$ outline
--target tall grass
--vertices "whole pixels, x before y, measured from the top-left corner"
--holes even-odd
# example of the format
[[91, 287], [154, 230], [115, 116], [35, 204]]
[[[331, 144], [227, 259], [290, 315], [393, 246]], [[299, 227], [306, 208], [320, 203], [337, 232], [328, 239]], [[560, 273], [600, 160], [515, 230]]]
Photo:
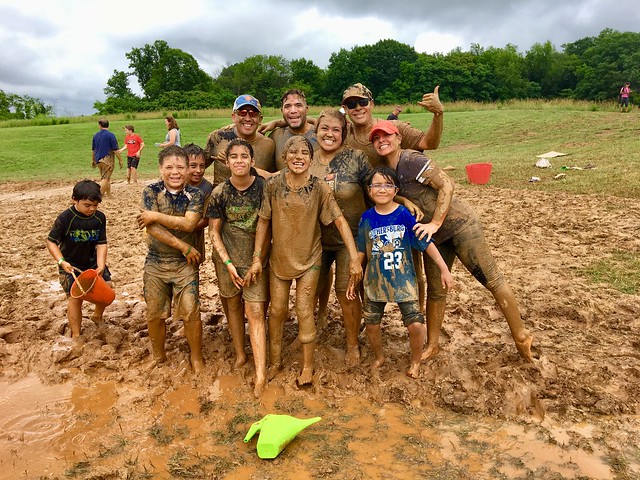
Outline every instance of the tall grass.
[[[448, 173], [459, 183], [466, 182], [465, 166], [470, 163], [489, 162], [493, 164], [490, 184], [503, 188], [563, 191], [579, 194], [595, 193], [640, 199], [640, 162], [638, 154], [638, 109], [626, 114], [619, 113], [616, 105], [611, 103], [598, 104], [565, 100], [545, 101], [530, 100], [485, 104], [458, 102], [445, 105], [444, 132], [439, 149], [427, 152], [439, 165], [453, 167]], [[66, 181], [70, 182], [97, 175], [90, 168], [92, 135], [97, 131], [97, 116], [56, 119], [55, 124], [41, 125], [40, 120], [0, 123], [0, 157], [0, 182]], [[176, 117], [180, 126], [183, 144], [191, 142], [204, 146], [210, 132], [231, 122], [230, 108], [204, 111], [152, 112], [109, 116], [111, 131], [115, 133], [121, 145], [124, 137], [124, 125], [133, 124], [137, 133], [141, 135], [146, 145], [138, 172], [142, 179], [155, 177], [157, 173], [157, 149], [153, 144], [164, 140], [166, 133], [163, 117], [170, 113]], [[405, 107], [400, 118], [423, 130], [427, 129], [433, 117], [422, 108], [415, 105]], [[549, 151], [563, 152], [569, 155], [551, 160], [552, 169], [535, 168], [536, 156]], [[391, 110], [391, 106], [376, 106], [373, 114], [384, 119]], [[281, 117], [280, 110], [265, 107], [265, 121]], [[589, 165], [596, 167], [588, 170], [562, 170], [562, 166], [582, 168]], [[114, 180], [123, 179], [126, 172], [116, 169]], [[324, 107], [310, 107], [310, 115], [316, 116]], [[560, 173], [567, 174], [561, 181], [552, 179]], [[528, 181], [532, 177], [539, 177], [541, 181], [533, 184]]]

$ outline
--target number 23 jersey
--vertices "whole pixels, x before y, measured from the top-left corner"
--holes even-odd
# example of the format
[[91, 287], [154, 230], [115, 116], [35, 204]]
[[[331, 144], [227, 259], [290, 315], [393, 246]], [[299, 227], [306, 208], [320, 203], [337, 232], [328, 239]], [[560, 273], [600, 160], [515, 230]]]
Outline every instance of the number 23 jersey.
[[357, 244], [358, 251], [366, 254], [367, 264], [363, 280], [365, 296], [369, 301], [380, 302], [392, 302], [399, 303], [418, 300], [416, 275], [413, 263], [411, 247], [424, 252], [430, 242], [418, 240], [413, 231], [413, 227], [416, 223], [415, 219], [404, 206], [398, 205], [394, 211], [386, 215], [380, 214], [373, 208], [366, 211], [361, 218], [358, 229]]

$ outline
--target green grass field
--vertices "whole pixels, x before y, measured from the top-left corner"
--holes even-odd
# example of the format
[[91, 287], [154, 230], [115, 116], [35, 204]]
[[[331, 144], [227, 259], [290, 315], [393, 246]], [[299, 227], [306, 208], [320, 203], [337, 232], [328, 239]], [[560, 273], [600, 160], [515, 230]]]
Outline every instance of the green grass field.
[[[448, 173], [458, 182], [466, 182], [465, 164], [490, 161], [493, 165], [490, 185], [506, 188], [563, 191], [579, 194], [603, 194], [640, 199], [639, 111], [621, 115], [614, 106], [543, 102], [521, 102], [504, 105], [445, 105], [445, 122], [443, 138], [439, 150], [428, 152], [440, 166], [456, 167]], [[5, 126], [0, 129], [0, 183], [55, 180], [72, 182], [86, 177], [93, 178], [95, 173], [90, 167], [92, 135], [97, 131], [97, 116], [72, 119], [66, 124], [42, 126]], [[165, 139], [166, 131], [161, 113], [113, 116], [110, 127], [122, 145], [125, 124], [133, 124], [146, 143], [139, 170], [140, 178], [153, 178], [157, 173], [157, 148], [152, 145]], [[177, 113], [183, 144], [191, 142], [204, 146], [208, 133], [230, 122], [230, 111]], [[407, 108], [400, 118], [421, 129], [425, 129], [433, 117], [414, 106]], [[563, 152], [569, 155], [551, 160], [552, 169], [535, 168], [536, 156], [549, 151]], [[597, 168], [586, 170], [562, 170], [561, 166], [582, 167], [590, 164]], [[267, 108], [265, 121], [277, 118], [279, 111]], [[385, 117], [390, 107], [376, 107], [376, 116]], [[125, 171], [116, 169], [114, 180], [125, 178]], [[552, 178], [560, 172], [567, 176], [559, 181]], [[541, 182], [529, 183], [529, 177], [541, 177]], [[316, 115], [320, 107], [313, 107], [310, 112]]]

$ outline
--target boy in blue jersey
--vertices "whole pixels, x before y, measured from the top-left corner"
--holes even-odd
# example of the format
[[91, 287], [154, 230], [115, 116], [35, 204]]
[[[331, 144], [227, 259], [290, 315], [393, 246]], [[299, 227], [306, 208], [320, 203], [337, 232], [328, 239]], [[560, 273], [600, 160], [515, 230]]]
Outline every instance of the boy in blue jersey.
[[[379, 167], [374, 170], [368, 188], [368, 194], [376, 205], [364, 213], [359, 223], [357, 245], [359, 260], [367, 263], [363, 281], [365, 296], [363, 311], [367, 335], [375, 356], [372, 369], [378, 369], [385, 361], [382, 347], [381, 322], [387, 301], [397, 303], [402, 314], [403, 323], [407, 327], [409, 335], [411, 355], [410, 365], [406, 375], [412, 378], [419, 378], [421, 356], [425, 337], [424, 317], [421, 312], [418, 298], [416, 273], [413, 264], [411, 248], [426, 252], [440, 268], [442, 285], [446, 290], [453, 286], [453, 278], [440, 254], [431, 240], [427, 241], [418, 239], [414, 233], [415, 219], [406, 208], [393, 200], [398, 190], [398, 179], [394, 170], [388, 167]], [[355, 299], [355, 286], [351, 285], [347, 296]]]
[[[70, 296], [70, 290], [74, 280], [72, 273], [74, 269], [82, 271], [89, 269], [96, 269], [98, 274], [102, 275], [107, 284], [111, 285], [111, 275], [106, 265], [107, 249], [106, 226], [106, 217], [98, 208], [102, 198], [100, 185], [90, 180], [82, 180], [75, 185], [72, 192], [73, 205], [60, 214], [55, 221], [46, 241], [47, 248], [49, 252], [57, 262], [61, 285], [68, 297], [67, 316], [72, 338], [81, 336], [82, 307], [83, 299]], [[104, 305], [96, 304], [92, 319], [97, 325], [103, 322]]]

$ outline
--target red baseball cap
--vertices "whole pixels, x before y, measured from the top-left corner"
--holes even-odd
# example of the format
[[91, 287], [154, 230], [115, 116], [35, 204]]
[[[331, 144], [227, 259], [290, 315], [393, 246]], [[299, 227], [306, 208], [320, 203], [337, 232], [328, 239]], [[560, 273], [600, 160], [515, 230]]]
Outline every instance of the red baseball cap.
[[369, 140], [372, 141], [374, 134], [381, 131], [388, 134], [398, 134], [400, 133], [397, 127], [393, 122], [387, 120], [383, 120], [376, 123], [373, 127], [371, 131], [369, 136]]

